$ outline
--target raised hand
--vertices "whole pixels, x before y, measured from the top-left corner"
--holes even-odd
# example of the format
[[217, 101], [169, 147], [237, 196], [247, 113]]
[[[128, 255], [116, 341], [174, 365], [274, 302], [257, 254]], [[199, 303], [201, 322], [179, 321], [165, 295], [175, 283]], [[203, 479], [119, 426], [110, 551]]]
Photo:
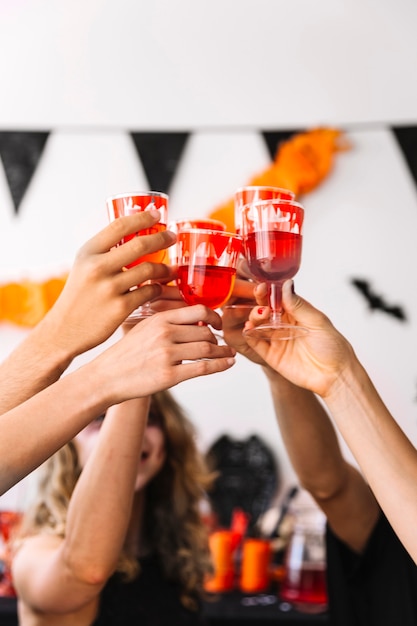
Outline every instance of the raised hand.
[[84, 244], [76, 256], [75, 261], [65, 286], [55, 305], [44, 319], [43, 324], [47, 326], [49, 333], [54, 333], [53, 344], [72, 351], [73, 356], [91, 348], [105, 341], [134, 309], [145, 302], [158, 296], [161, 292], [161, 286], [155, 283], [145, 285], [131, 291], [131, 288], [148, 280], [167, 281], [171, 278], [171, 269], [165, 264], [142, 263], [124, 271], [125, 267], [137, 258], [158, 250], [168, 248], [175, 240], [175, 235], [169, 231], [165, 231], [145, 236], [135, 237], [123, 245], [116, 248], [116, 244], [126, 235], [150, 227], [159, 221], [159, 211], [145, 211], [115, 220]]
[[197, 324], [202, 321], [216, 329], [221, 329], [221, 318], [216, 312], [201, 305], [183, 307], [158, 313], [138, 323], [120, 340], [97, 357], [94, 361], [100, 372], [100, 381], [104, 375], [109, 395], [108, 402], [114, 404], [126, 399], [148, 395], [160, 390], [169, 388], [185, 380], [226, 370], [234, 364], [235, 350], [231, 347], [218, 345], [215, 337], [208, 326]]
[[[295, 384], [310, 390], [325, 398], [337, 382], [345, 367], [353, 366], [357, 360], [352, 347], [346, 339], [340, 334], [327, 317], [305, 300], [294, 293], [292, 280], [284, 282], [283, 291], [283, 305], [290, 323], [302, 325], [310, 330], [307, 334], [292, 341], [269, 341], [252, 337], [246, 337], [247, 344], [273, 369]], [[251, 328], [261, 323], [269, 317], [265, 284], [259, 284], [255, 290], [255, 295], [260, 306], [256, 307], [251, 311], [249, 320], [246, 324], [246, 328]]]

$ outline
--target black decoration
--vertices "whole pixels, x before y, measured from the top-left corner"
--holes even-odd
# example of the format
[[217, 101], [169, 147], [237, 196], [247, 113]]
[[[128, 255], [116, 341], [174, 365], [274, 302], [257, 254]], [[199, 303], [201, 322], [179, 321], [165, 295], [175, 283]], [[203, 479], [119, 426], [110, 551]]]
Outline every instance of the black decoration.
[[294, 135], [301, 131], [297, 130], [287, 130], [285, 131], [262, 131], [262, 134], [268, 149], [271, 159], [274, 160], [280, 143], [289, 139]]
[[386, 302], [382, 296], [374, 292], [368, 280], [354, 278], [350, 281], [365, 298], [371, 311], [377, 310], [381, 311], [401, 321], [406, 321], [406, 316], [401, 306], [397, 305], [391, 305]]
[[131, 136], [147, 177], [151, 190], [169, 193], [170, 186], [177, 169], [182, 153], [190, 133], [186, 132], [130, 132]]
[[267, 509], [277, 489], [279, 481], [279, 475], [274, 455], [258, 436], [254, 435], [243, 441], [235, 440], [224, 434], [214, 442], [207, 454], [207, 460], [210, 468], [218, 472], [218, 476], [209, 495], [213, 509], [217, 516], [219, 524], [224, 527], [230, 527], [234, 508], [241, 509], [250, 515], [248, 530], [249, 535], [256, 534], [255, 526], [258, 519]]
[[18, 213], [19, 207], [23, 197], [28, 187], [42, 154], [50, 132], [10, 131], [2, 131], [0, 134], [0, 157], [3, 163], [6, 176], [13, 201], [16, 215]]
[[392, 130], [402, 151], [407, 164], [412, 175], [415, 183], [417, 186], [417, 126], [402, 126], [400, 127], [392, 127]]

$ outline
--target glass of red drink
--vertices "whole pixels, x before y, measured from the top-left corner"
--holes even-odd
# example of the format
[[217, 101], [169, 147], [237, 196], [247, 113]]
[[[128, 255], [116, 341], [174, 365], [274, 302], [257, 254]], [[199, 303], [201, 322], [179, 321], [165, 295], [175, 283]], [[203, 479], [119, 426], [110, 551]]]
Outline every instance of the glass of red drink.
[[177, 283], [181, 296], [188, 305], [203, 304], [210, 308], [215, 309], [222, 306], [228, 299], [233, 289], [236, 273], [237, 261], [242, 248], [242, 238], [234, 233], [211, 229], [192, 228], [181, 230], [177, 236], [178, 272], [177, 277]]
[[[191, 228], [208, 229], [222, 231], [226, 231], [226, 224], [219, 220], [204, 217], [202, 218], [182, 218], [169, 223], [168, 228], [170, 230], [176, 234], [182, 230]], [[177, 249], [176, 244], [174, 244], [168, 248], [168, 254], [171, 265], [177, 265], [178, 258], [177, 257]]]
[[318, 510], [308, 509], [297, 513], [292, 537], [286, 551], [285, 562], [285, 574], [281, 585], [279, 594], [281, 599], [291, 603], [297, 610], [307, 613], [319, 613], [325, 611], [328, 605], [326, 570], [325, 525], [325, 518]]
[[[109, 220], [112, 221], [120, 217], [152, 209], [158, 209], [161, 215], [160, 221], [151, 228], [142, 230], [126, 237], [121, 240], [118, 245], [122, 245], [134, 237], [139, 236], [152, 234], [166, 229], [168, 216], [168, 195], [155, 191], [137, 191], [139, 192], [124, 193], [108, 198], [106, 202], [108, 212]], [[132, 263], [128, 265], [126, 269], [133, 267], [145, 261], [156, 263], [160, 263], [164, 262], [166, 254], [165, 248], [150, 254], [146, 255], [137, 259]], [[148, 302], [138, 308], [130, 314], [126, 321], [128, 322], [135, 323], [141, 319], [148, 317], [154, 313], [149, 302]]]
[[291, 278], [298, 272], [301, 261], [302, 239], [302, 229], [304, 217], [304, 207], [293, 200], [272, 199], [252, 203], [243, 207], [241, 216], [242, 226], [243, 249], [250, 274], [257, 282], [265, 282], [268, 287], [268, 295], [271, 312], [270, 320], [252, 329], [244, 331], [246, 336], [255, 335], [266, 340], [291, 339], [306, 333], [306, 329], [300, 326], [282, 322], [282, 286], [284, 281]]

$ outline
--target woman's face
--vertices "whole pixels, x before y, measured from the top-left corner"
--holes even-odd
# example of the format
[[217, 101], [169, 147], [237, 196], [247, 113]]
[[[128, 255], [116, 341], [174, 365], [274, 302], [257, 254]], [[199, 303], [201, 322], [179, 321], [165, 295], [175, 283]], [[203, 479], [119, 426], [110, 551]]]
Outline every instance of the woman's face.
[[[137, 476], [135, 486], [135, 491], [139, 491], [145, 487], [159, 472], [162, 468], [166, 458], [165, 438], [161, 426], [160, 421], [150, 412], [147, 425], [144, 432], [141, 456], [139, 457]], [[89, 457], [97, 442], [100, 429], [103, 419], [97, 419], [92, 422], [78, 434], [75, 438], [79, 460], [83, 469]]]

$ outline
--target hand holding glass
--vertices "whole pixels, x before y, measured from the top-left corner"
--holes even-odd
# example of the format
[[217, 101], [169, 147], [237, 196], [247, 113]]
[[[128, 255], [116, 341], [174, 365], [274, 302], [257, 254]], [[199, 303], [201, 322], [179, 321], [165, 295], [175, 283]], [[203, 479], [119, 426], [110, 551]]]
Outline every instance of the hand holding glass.
[[245, 332], [245, 336], [256, 336], [267, 340], [292, 339], [308, 332], [305, 328], [291, 324], [282, 322], [282, 285], [285, 280], [294, 277], [300, 267], [302, 243], [302, 229], [304, 217], [304, 208], [298, 203], [292, 200], [272, 199], [253, 203], [244, 207], [241, 215], [244, 252], [250, 272], [257, 281], [267, 283], [269, 303], [271, 314], [269, 321]]

